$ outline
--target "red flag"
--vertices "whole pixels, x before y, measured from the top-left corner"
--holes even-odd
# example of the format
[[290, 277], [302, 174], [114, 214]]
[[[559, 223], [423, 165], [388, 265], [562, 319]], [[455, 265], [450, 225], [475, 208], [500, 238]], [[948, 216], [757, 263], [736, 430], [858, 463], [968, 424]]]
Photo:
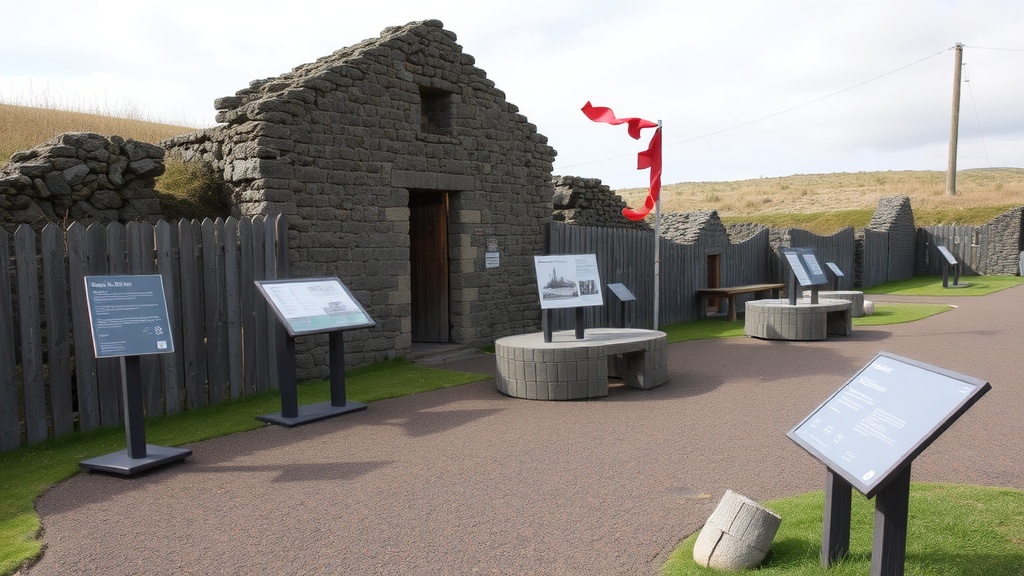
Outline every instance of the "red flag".
[[622, 124], [628, 124], [628, 134], [634, 139], [640, 139], [640, 132], [641, 128], [657, 127], [657, 124], [641, 118], [616, 118], [612, 110], [606, 107], [593, 107], [589, 101], [582, 108], [583, 112], [591, 121], [607, 123], [615, 125]]
[[622, 212], [627, 219], [634, 221], [639, 221], [646, 217], [655, 206], [660, 193], [662, 169], [661, 127], [656, 123], [640, 118], [617, 118], [611, 109], [606, 107], [595, 107], [588, 101], [582, 108], [583, 113], [592, 121], [613, 124], [627, 124], [629, 136], [639, 140], [641, 128], [657, 128], [652, 137], [647, 150], [638, 154], [638, 170], [650, 169], [650, 184], [649, 193], [642, 208], [635, 210], [626, 207]]

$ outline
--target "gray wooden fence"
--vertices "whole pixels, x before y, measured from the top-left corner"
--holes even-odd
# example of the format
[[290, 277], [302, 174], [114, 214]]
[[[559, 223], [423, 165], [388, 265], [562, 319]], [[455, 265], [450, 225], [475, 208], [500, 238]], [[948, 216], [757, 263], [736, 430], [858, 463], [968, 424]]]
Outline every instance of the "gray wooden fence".
[[945, 225], [918, 228], [916, 252], [918, 273], [925, 275], [941, 275], [945, 258], [938, 252], [938, 246], [944, 246], [956, 257], [961, 266], [961, 274], [969, 275], [986, 274], [985, 265], [988, 258], [989, 232], [985, 226], [960, 226]]
[[[843, 272], [843, 276], [839, 278], [837, 289], [842, 290], [853, 290], [856, 267], [855, 259], [856, 243], [854, 229], [850, 227], [846, 227], [829, 236], [818, 235], [801, 229], [789, 229], [790, 246], [794, 247], [809, 248], [814, 249], [814, 253], [831, 281], [833, 275], [827, 270], [826, 263], [830, 262], [835, 264]], [[777, 259], [776, 277], [778, 282], [784, 282], [788, 279], [789, 269], [784, 263]]]
[[[721, 285], [760, 283], [769, 281], [769, 230], [763, 230], [743, 242], [712, 250], [701, 244], [681, 244], [662, 238], [660, 247], [659, 326], [695, 320], [701, 316], [696, 291], [707, 286], [706, 257], [710, 250], [721, 253]], [[549, 252], [553, 254], [596, 254], [602, 284], [623, 283], [638, 299], [626, 305], [625, 325], [647, 329], [653, 325], [654, 237], [653, 232], [619, 228], [589, 227], [553, 222], [550, 227]], [[587, 326], [617, 326], [622, 324], [620, 302], [607, 290], [603, 290], [605, 305], [598, 307], [586, 307], [584, 316]], [[553, 315], [555, 329], [570, 329], [575, 324], [572, 310], [557, 310]]]
[[71, 224], [66, 231], [50, 223], [38, 233], [26, 225], [18, 228], [12, 236], [0, 229], [0, 258], [9, 265], [0, 280], [0, 451], [78, 432], [122, 423], [120, 360], [94, 357], [83, 278], [90, 275], [161, 274], [174, 338], [174, 353], [142, 357], [146, 416], [172, 414], [275, 388], [276, 384], [276, 342], [281, 330], [255, 287], [254, 280], [287, 277], [287, 226], [283, 216], [261, 217], [196, 221], [94, 225]]

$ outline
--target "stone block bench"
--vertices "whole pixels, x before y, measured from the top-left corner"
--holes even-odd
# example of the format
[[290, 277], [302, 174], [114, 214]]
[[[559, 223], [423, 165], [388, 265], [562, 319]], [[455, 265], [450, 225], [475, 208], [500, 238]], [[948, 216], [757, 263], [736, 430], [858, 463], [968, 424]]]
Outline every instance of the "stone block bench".
[[824, 340], [829, 334], [849, 336], [852, 332], [851, 301], [820, 298], [818, 304], [812, 304], [809, 299], [798, 300], [796, 305], [790, 305], [788, 299], [764, 299], [746, 303], [745, 324], [745, 332], [747, 336], [764, 339], [789, 340]]
[[861, 291], [851, 291], [818, 291], [819, 298], [830, 299], [845, 300], [850, 301], [852, 305], [851, 310], [851, 317], [856, 318], [865, 316], [864, 309], [864, 293]]
[[755, 298], [761, 293], [769, 293], [774, 297], [778, 298], [781, 290], [785, 287], [785, 284], [777, 283], [770, 283], [766, 284], [755, 284], [727, 287], [701, 289], [696, 291], [697, 296], [701, 298], [701, 307], [702, 315], [707, 306], [707, 300], [710, 298], [727, 298], [728, 316], [729, 321], [735, 321], [737, 318], [736, 296], [743, 294], [754, 294]]
[[590, 328], [585, 331], [585, 339], [575, 339], [575, 331], [554, 331], [551, 343], [545, 343], [542, 332], [511, 336], [498, 339], [495, 344], [497, 389], [508, 396], [541, 400], [573, 400], [608, 396], [609, 363], [613, 364], [626, 386], [647, 389], [663, 385], [667, 380], [666, 334], [662, 331], [619, 328]]

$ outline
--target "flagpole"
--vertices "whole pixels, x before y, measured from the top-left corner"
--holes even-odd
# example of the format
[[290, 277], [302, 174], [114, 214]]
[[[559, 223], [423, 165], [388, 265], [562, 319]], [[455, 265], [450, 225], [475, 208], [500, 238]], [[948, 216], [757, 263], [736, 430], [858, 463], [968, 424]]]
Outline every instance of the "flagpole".
[[[660, 298], [659, 294], [660, 282], [660, 236], [661, 214], [661, 194], [659, 191], [655, 206], [654, 248], [654, 276], [653, 299], [653, 329], [658, 331], [659, 325], [659, 310]], [[659, 132], [662, 128], [662, 122], [659, 118], [657, 122], [657, 129]]]

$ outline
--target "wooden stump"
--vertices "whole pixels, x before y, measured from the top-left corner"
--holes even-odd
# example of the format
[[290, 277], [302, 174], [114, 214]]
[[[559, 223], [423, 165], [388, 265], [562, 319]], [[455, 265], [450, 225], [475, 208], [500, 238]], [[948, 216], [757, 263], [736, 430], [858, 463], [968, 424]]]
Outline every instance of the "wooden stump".
[[782, 518], [751, 500], [728, 489], [722, 499], [702, 529], [695, 543], [693, 554], [695, 562], [702, 566], [725, 570], [738, 570], [756, 567], [765, 559]]

